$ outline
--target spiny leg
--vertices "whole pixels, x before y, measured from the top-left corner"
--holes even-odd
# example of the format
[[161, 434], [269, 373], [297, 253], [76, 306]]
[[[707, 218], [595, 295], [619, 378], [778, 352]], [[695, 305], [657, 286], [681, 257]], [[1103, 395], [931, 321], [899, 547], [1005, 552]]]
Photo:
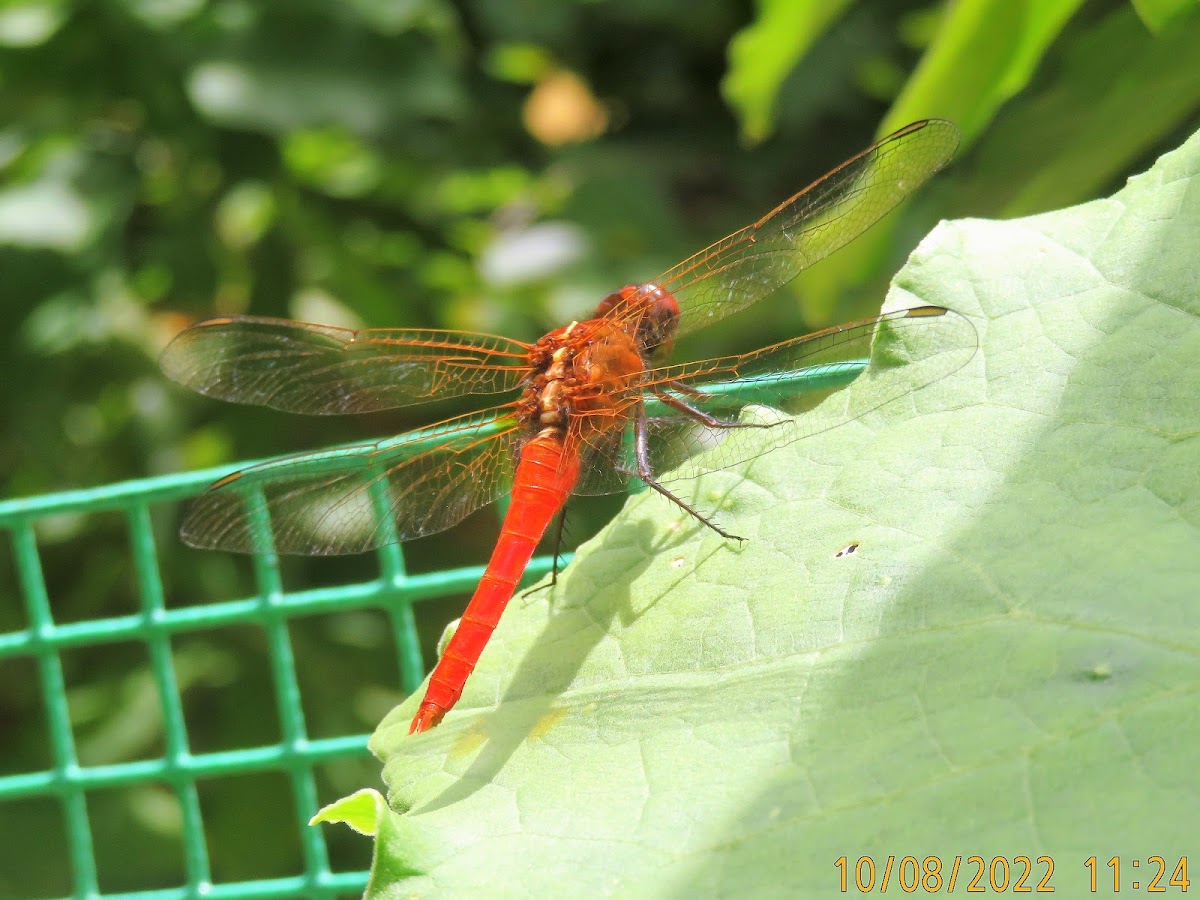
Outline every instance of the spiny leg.
[[552, 576], [549, 587], [552, 589], [557, 583], [557, 578], [560, 568], [560, 561], [562, 541], [565, 525], [565, 521], [566, 505], [558, 512], [553, 548]]
[[672, 389], [691, 397], [698, 399], [704, 399], [710, 396], [707, 393], [684, 382], [673, 379], [667, 381], [666, 385]]
[[[666, 405], [710, 428], [767, 428], [774, 427], [783, 422], [759, 423], [735, 421], [720, 419], [665, 391], [658, 385], [651, 389], [657, 398]], [[673, 389], [698, 399], [709, 397], [705, 393], [680, 382], [671, 381], [667, 384]]]
[[639, 404], [637, 415], [634, 422], [635, 432], [635, 455], [639, 479], [649, 487], [656, 491], [724, 538], [744, 542], [746, 538], [726, 531], [662, 485], [655, 479], [649, 462], [648, 443], [648, 424], [644, 404]]
[[565, 517], [566, 507], [564, 506], [556, 516], [557, 524], [555, 531], [551, 581], [548, 585], [535, 585], [525, 590], [519, 595], [522, 599], [543, 589], [551, 590], [557, 585], [557, 576], [560, 570], [561, 547], [565, 525]]

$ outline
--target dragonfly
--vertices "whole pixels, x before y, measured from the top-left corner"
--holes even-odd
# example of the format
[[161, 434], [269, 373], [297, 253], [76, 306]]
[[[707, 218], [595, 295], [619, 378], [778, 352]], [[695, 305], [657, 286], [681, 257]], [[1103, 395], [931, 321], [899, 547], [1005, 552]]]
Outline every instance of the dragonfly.
[[[859, 236], [947, 164], [958, 146], [958, 129], [949, 121], [933, 119], [912, 123], [865, 149], [752, 223], [685, 260], [652, 281], [624, 287], [603, 298], [590, 318], [571, 322], [530, 343], [495, 335], [446, 330], [356, 329], [250, 316], [214, 318], [189, 326], [166, 347], [160, 365], [167, 376], [188, 388], [223, 400], [313, 415], [369, 413], [466, 395], [508, 395], [490, 410], [454, 417], [426, 429], [361, 445], [302, 454], [246, 468], [217, 481], [192, 504], [182, 523], [181, 538], [191, 546], [237, 552], [320, 555], [356, 553], [445, 530], [509, 491], [511, 499], [496, 546], [472, 597], [430, 676], [409, 733], [433, 729], [455, 705], [547, 529], [571, 496], [623, 491], [640, 482], [724, 538], [740, 539], [679, 494], [681, 483], [849, 421], [957, 370], [973, 353], [977, 342], [970, 322], [945, 306], [918, 306], [835, 327], [740, 355], [661, 365], [677, 338], [746, 308]], [[787, 386], [847, 372], [858, 373], [855, 385], [797, 418], [788, 417]]]

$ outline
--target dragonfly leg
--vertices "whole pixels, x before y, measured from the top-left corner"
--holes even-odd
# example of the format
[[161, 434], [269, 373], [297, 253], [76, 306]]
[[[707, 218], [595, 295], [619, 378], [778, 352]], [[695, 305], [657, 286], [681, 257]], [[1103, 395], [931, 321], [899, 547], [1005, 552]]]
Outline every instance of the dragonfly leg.
[[[557, 577], [560, 570], [561, 547], [565, 524], [565, 506], [557, 515], [557, 524], [554, 542], [553, 559], [550, 585], [543, 586], [550, 591], [557, 585]], [[543, 589], [543, 587], [535, 586], [522, 592], [519, 597], [524, 598]]]
[[[654, 388], [653, 392], [658, 399], [666, 405], [710, 428], [769, 428], [781, 423], [777, 422], [767, 423], [752, 423], [720, 419], [694, 406], [681, 398], [674, 396], [659, 388]], [[699, 398], [706, 397], [704, 393], [679, 382], [668, 382], [672, 388], [688, 395]]]
[[[672, 379], [666, 382], [667, 386], [678, 392], [698, 399], [702, 399], [708, 396], [705, 392], [685, 383], [681, 381]], [[655, 390], [656, 394], [661, 388]]]
[[565, 519], [566, 505], [558, 511], [554, 543], [551, 581], [549, 587], [552, 589], [557, 583], [557, 578], [560, 568], [560, 563], [562, 540], [565, 527]]
[[645, 484], [672, 502], [702, 523], [726, 539], [744, 542], [746, 538], [726, 531], [709, 518], [705, 516], [681, 498], [677, 496], [657, 481], [649, 464], [647, 419], [644, 404], [639, 406], [638, 414], [635, 420], [635, 452], [638, 478]]

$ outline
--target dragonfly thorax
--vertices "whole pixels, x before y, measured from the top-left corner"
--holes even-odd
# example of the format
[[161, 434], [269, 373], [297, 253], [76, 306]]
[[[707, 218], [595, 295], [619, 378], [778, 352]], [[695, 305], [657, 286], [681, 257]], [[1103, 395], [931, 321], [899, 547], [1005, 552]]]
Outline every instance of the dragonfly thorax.
[[550, 430], [566, 431], [574, 418], [582, 433], [621, 427], [633, 408], [631, 387], [646, 370], [646, 359], [641, 343], [640, 320], [610, 315], [575, 323], [547, 334], [534, 346], [531, 358], [534, 375], [526, 384], [524, 395], [518, 403], [518, 415], [532, 434]]

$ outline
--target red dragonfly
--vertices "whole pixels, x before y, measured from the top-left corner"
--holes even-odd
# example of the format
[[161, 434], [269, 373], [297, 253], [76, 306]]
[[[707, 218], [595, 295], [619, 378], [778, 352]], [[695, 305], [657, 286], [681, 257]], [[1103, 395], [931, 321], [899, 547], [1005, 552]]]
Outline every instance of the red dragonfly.
[[[176, 337], [163, 353], [162, 368], [169, 377], [193, 390], [222, 399], [308, 414], [367, 413], [468, 394], [516, 393], [515, 398], [483, 413], [453, 418], [422, 431], [360, 446], [307, 454], [255, 466], [221, 479], [195, 501], [182, 526], [182, 538], [193, 546], [243, 552], [346, 554], [438, 532], [511, 490], [511, 504], [487, 569], [432, 674], [409, 732], [431, 729], [454, 706], [541, 538], [570, 495], [616, 492], [636, 478], [724, 537], [736, 538], [672, 491], [670, 485], [840, 424], [956, 370], [975, 352], [975, 331], [966, 319], [943, 307], [921, 306], [826, 330], [742, 355], [654, 368], [677, 337], [749, 306], [857, 237], [945, 165], [956, 150], [959, 132], [950, 121], [928, 120], [910, 124], [855, 156], [755, 222], [708, 247], [649, 283], [624, 287], [604, 298], [591, 317], [552, 331], [533, 344], [491, 335], [439, 330], [380, 329], [358, 330], [258, 317], [217, 318], [195, 324]], [[830, 375], [870, 356], [873, 342], [889, 344], [840, 403], [823, 405], [798, 420], [740, 414], [752, 399], [797, 377]], [[264, 514], [269, 518], [274, 547], [261, 545]]]

